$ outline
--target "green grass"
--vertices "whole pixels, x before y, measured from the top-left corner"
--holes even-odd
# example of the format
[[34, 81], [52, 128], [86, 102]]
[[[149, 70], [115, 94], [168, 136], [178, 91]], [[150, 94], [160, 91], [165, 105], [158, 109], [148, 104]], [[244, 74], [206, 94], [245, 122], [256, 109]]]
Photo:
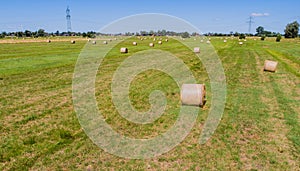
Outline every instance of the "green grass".
[[[86, 41], [77, 41], [75, 45], [68, 42], [34, 43], [0, 44], [0, 113], [0, 170], [85, 170], [89, 167], [98, 170], [144, 170], [148, 169], [159, 170], [299, 170], [300, 150], [299, 104], [300, 98], [299, 60], [300, 56], [299, 39], [289, 40], [284, 39], [279, 44], [272, 39], [264, 41], [249, 39], [242, 46], [238, 45], [238, 40], [229, 38], [226, 44], [219, 38], [212, 38], [211, 42], [219, 56], [224, 68], [227, 82], [227, 99], [224, 114], [221, 122], [215, 133], [209, 141], [203, 145], [198, 144], [199, 137], [211, 105], [211, 96], [209, 80], [205, 68], [199, 59], [177, 40], [173, 39], [153, 48], [170, 52], [182, 60], [191, 70], [199, 83], [205, 83], [208, 88], [208, 102], [204, 108], [200, 110], [196, 123], [191, 132], [181, 144], [167, 153], [152, 159], [142, 160], [133, 160], [120, 158], [105, 152], [96, 146], [84, 133], [77, 119], [72, 102], [72, 78], [76, 61]], [[126, 58], [137, 52], [149, 49], [149, 39], [142, 41], [132, 38], [119, 44], [109, 52], [103, 61], [97, 75], [96, 84], [96, 96], [99, 108], [108, 123], [121, 134], [136, 138], [146, 138], [153, 137], [168, 130], [174, 123], [178, 114], [180, 105], [180, 89], [171, 77], [159, 71], [151, 70], [141, 73], [132, 81], [130, 89], [130, 97], [134, 106], [140, 111], [145, 111], [150, 108], [148, 98], [151, 92], [158, 89], [164, 91], [168, 101], [168, 105], [163, 115], [153, 123], [144, 125], [134, 124], [121, 117], [112, 103], [110, 94], [111, 80], [116, 69]], [[279, 61], [278, 69], [276, 73], [262, 72], [263, 64], [266, 59]], [[196, 46], [202, 46], [199, 39], [196, 41], [192, 38], [185, 41]], [[119, 47], [129, 47], [129, 54], [119, 54]], [[131, 46], [133, 40], [138, 42], [138, 46]], [[105, 46], [99, 42], [96, 46]]]

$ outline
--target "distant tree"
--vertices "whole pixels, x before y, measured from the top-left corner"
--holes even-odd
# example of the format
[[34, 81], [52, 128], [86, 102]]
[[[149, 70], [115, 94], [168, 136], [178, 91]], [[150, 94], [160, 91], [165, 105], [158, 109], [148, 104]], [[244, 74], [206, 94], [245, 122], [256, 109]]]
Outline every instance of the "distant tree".
[[167, 31], [163, 29], [161, 32], [161, 36], [166, 36], [167, 35]]
[[148, 34], [148, 32], [146, 31], [140, 31], [140, 34], [143, 36], [147, 36]]
[[19, 37], [23, 37], [24, 33], [21, 31], [20, 31], [16, 33], [16, 36]]
[[152, 30], [150, 30], [149, 35], [154, 35], [156, 33]]
[[58, 29], [55, 33], [56, 36], [59, 36], [60, 34], [60, 33]]
[[31, 31], [27, 30], [26, 29], [24, 33], [26, 37], [31, 37], [32, 35]]
[[1, 33], [1, 37], [3, 38], [8, 35], [5, 31]]
[[260, 26], [256, 28], [257, 36], [263, 36], [261, 35], [265, 34], [264, 27]]
[[282, 34], [277, 34], [276, 41], [276, 42], [280, 42], [281, 38], [282, 38], [281, 35]]
[[198, 36], [199, 34], [196, 32], [194, 32], [190, 35], [194, 36]]
[[187, 32], [183, 32], [181, 35], [182, 38], [189, 38], [190, 36], [191, 35]]
[[246, 35], [242, 33], [242, 34], [239, 35], [239, 39], [245, 39], [246, 37]]
[[285, 38], [296, 38], [298, 36], [299, 28], [299, 23], [296, 21], [293, 22], [288, 24], [287, 25], [285, 31]]
[[95, 38], [96, 37], [96, 33], [92, 31], [88, 31], [90, 32], [87, 32], [87, 37], [90, 38]]
[[44, 37], [45, 35], [45, 30], [43, 29], [39, 29], [37, 32], [37, 36], [40, 37]]
[[82, 34], [82, 38], [83, 36], [84, 38], [88, 36], [87, 35], [84, 31]]
[[131, 36], [131, 33], [130, 32], [126, 32], [125, 35], [126, 36]]

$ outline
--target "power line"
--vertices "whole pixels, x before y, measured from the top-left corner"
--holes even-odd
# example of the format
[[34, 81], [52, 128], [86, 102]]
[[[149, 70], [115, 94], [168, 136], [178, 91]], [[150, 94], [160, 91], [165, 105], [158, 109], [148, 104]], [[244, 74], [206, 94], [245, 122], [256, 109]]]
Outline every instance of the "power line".
[[253, 20], [253, 17], [251, 16], [249, 17], [249, 21], [246, 22], [249, 24], [248, 33], [251, 33], [251, 29], [252, 23], [255, 23], [251, 20]]
[[66, 14], [67, 24], [67, 32], [71, 32], [72, 31], [71, 24], [71, 18], [69, 6], [68, 5], [66, 12], [67, 16]]

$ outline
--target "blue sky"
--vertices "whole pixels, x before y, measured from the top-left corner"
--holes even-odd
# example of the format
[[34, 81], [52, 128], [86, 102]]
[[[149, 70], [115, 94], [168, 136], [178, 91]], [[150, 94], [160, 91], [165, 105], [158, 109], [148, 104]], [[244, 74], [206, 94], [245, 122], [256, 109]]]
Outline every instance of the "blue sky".
[[252, 26], [251, 32], [254, 33], [256, 28], [261, 25], [267, 30], [283, 33], [286, 24], [296, 20], [300, 22], [300, 12], [299, 8], [300, 4], [300, 0], [207, 0], [203, 1], [189, 0], [121, 0], [119, 1], [113, 0], [24, 0], [2, 0], [0, 7], [0, 32], [7, 31], [35, 30], [42, 28], [49, 32], [61, 31], [66, 31], [66, 15], [65, 11], [67, 6], [70, 6], [71, 11], [72, 31], [87, 31], [92, 30], [97, 31], [104, 26], [120, 18], [135, 14], [148, 13], [161, 13], [175, 16], [183, 19], [193, 24], [204, 33], [211, 32], [217, 32], [228, 33], [231, 31], [248, 32], [248, 27], [247, 20], [252, 14], [255, 22]]

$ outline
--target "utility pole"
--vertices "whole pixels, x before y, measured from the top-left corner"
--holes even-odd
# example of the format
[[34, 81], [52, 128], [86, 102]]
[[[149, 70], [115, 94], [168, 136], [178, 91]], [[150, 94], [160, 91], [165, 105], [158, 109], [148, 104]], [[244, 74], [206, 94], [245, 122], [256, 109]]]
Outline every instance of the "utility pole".
[[248, 31], [250, 35], [251, 33], [251, 29], [252, 23], [255, 23], [251, 20], [253, 20], [253, 17], [251, 16], [249, 17], [249, 21], [246, 22], [249, 23], [249, 28]]
[[68, 5], [66, 12], [67, 16], [66, 14], [67, 24], [67, 32], [71, 32], [72, 31], [71, 24], [71, 18], [69, 6]]

